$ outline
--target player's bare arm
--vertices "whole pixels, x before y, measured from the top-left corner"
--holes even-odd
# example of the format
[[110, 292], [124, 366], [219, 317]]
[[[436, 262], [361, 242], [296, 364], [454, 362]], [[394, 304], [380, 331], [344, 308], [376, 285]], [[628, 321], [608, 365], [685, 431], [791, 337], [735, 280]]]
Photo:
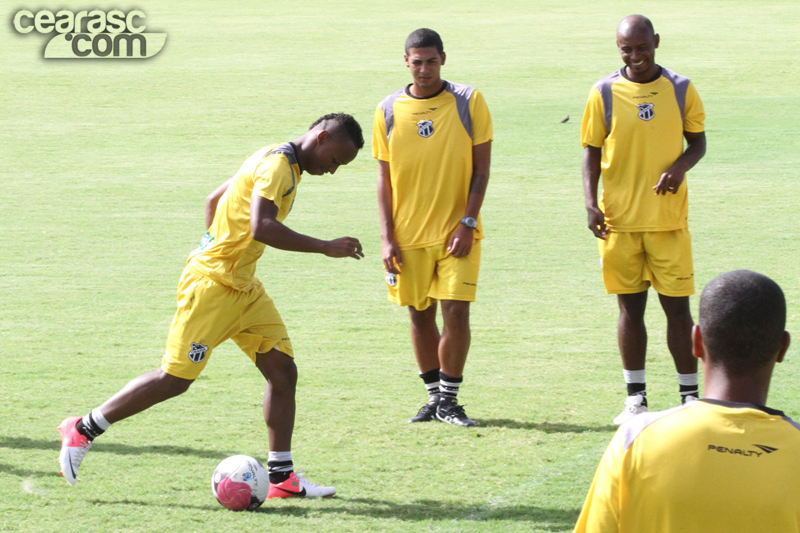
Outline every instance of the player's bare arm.
[[394, 230], [392, 208], [393, 192], [391, 182], [391, 175], [389, 162], [379, 160], [378, 197], [381, 230], [382, 250], [382, 258], [385, 270], [390, 273], [399, 274], [402, 266], [402, 260], [400, 248], [394, 238]]
[[218, 203], [223, 194], [225, 193], [232, 182], [233, 178], [230, 178], [216, 189], [206, 198], [205, 217], [206, 228], [209, 229], [213, 221]]
[[[481, 209], [488, 183], [491, 159], [491, 141], [473, 146], [472, 152], [473, 158], [473, 173], [471, 179], [467, 206], [464, 216], [476, 219]], [[448, 251], [454, 257], [465, 257], [470, 253], [474, 239], [474, 229], [468, 227], [463, 224], [459, 224], [452, 236], [448, 245]]]
[[582, 163], [582, 171], [584, 191], [588, 220], [588, 227], [597, 238], [605, 240], [608, 230], [606, 226], [603, 212], [599, 207], [597, 197], [599, 183], [601, 172], [601, 166], [602, 148], [587, 145], [584, 149]]
[[294, 231], [277, 220], [279, 210], [275, 203], [268, 199], [254, 193], [251, 200], [251, 231], [254, 239], [267, 245], [282, 250], [312, 253], [321, 253], [327, 256], [337, 258], [350, 257], [357, 259], [364, 257], [361, 244], [358, 239], [350, 237], [343, 237], [328, 241], [314, 238]]
[[683, 154], [661, 175], [659, 181], [653, 188], [656, 195], [662, 194], [666, 195], [669, 192], [675, 194], [685, 179], [685, 173], [695, 166], [705, 154], [706, 150], [706, 138], [704, 132], [695, 133], [689, 132], [684, 132], [684, 137], [687, 142], [687, 147]]

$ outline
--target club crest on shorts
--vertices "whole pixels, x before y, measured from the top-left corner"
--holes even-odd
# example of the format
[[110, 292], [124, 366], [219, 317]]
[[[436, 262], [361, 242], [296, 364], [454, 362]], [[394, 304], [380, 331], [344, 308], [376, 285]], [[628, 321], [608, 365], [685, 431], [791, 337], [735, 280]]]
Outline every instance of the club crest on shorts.
[[205, 359], [205, 356], [208, 349], [208, 346], [198, 343], [193, 342], [189, 351], [188, 356], [191, 361], [195, 363], [199, 363]]
[[433, 122], [432, 120], [424, 120], [417, 122], [418, 129], [418, 133], [421, 137], [426, 138], [430, 137], [434, 133]]
[[637, 104], [638, 110], [638, 117], [643, 120], [647, 121], [651, 120], [654, 116], [654, 104], [650, 103]]
[[396, 274], [388, 272], [385, 272], [385, 278], [388, 285], [394, 287], [397, 283], [397, 279]]

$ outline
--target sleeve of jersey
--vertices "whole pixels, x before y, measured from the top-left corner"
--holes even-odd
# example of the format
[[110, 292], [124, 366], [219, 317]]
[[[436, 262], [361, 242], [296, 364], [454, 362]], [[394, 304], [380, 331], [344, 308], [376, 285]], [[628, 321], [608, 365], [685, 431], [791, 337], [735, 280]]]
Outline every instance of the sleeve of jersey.
[[372, 141], [373, 158], [384, 161], [389, 161], [389, 147], [386, 129], [385, 117], [381, 106], [379, 105], [376, 110], [374, 118]]
[[279, 208], [280, 208], [283, 197], [292, 186], [291, 169], [290, 165], [285, 156], [279, 154], [275, 154], [267, 157], [256, 169], [254, 176], [254, 185], [253, 192], [265, 198], [270, 200]]
[[581, 142], [583, 147], [590, 146], [599, 148], [603, 147], [605, 139], [608, 134], [605, 123], [605, 114], [602, 99], [600, 92], [596, 87], [592, 87], [589, 96], [583, 117], [581, 129]]
[[684, 113], [684, 131], [694, 133], [699, 133], [704, 131], [704, 126], [705, 114], [702, 102], [692, 82], [690, 82], [687, 89], [686, 98], [686, 103]]
[[493, 126], [491, 117], [488, 107], [482, 94], [479, 90], [474, 90], [470, 102], [470, 113], [472, 118], [473, 130], [473, 145], [479, 145], [493, 140]]
[[606, 450], [597, 469], [593, 480], [574, 530], [574, 533], [606, 533], [619, 531], [620, 499], [620, 485], [621, 469], [625, 451], [622, 443], [621, 434], [617, 433]]

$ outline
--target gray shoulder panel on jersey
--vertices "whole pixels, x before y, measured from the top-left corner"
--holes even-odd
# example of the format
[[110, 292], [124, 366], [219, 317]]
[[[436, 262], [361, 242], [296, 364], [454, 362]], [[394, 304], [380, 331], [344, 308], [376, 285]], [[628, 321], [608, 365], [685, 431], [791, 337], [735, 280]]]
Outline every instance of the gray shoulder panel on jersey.
[[401, 89], [391, 94], [382, 100], [379, 105], [384, 115], [386, 130], [387, 141], [390, 139], [394, 121], [393, 105], [398, 98], [404, 94], [404, 89]]
[[797, 422], [788, 416], [783, 416], [782, 418], [797, 429], [800, 430], [800, 423]]
[[612, 93], [611, 88], [613, 84], [620, 76], [620, 71], [618, 70], [606, 77], [600, 80], [595, 84], [595, 88], [600, 92], [603, 104], [606, 130], [609, 134], [611, 130], [612, 112]]
[[292, 187], [281, 197], [284, 197], [292, 193], [296, 187], [296, 178], [294, 169], [294, 165], [298, 164], [297, 157], [293, 147], [289, 142], [280, 145], [266, 153], [264, 157], [274, 154], [283, 154], [289, 161], [292, 174]]
[[667, 410], [662, 411], [641, 413], [631, 418], [620, 427], [620, 430], [623, 434], [623, 446], [626, 451], [645, 428], [664, 417], [690, 406], [695, 402], [690, 402]]
[[680, 110], [682, 124], [684, 119], [684, 113], [686, 101], [686, 96], [690, 80], [690, 79], [675, 73], [667, 69], [662, 67], [662, 76], [669, 80], [673, 85], [677, 102]]
[[455, 98], [460, 119], [468, 134], [472, 139], [473, 135], [472, 120], [469, 108], [469, 101], [475, 90], [473, 87], [448, 81], [445, 90], [453, 95]]

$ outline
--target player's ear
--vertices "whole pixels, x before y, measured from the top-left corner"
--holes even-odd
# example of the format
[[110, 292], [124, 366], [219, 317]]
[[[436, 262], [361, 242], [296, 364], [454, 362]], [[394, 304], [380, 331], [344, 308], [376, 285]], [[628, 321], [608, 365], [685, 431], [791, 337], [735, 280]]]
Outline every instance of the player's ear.
[[322, 130], [317, 133], [316, 138], [318, 146], [319, 145], [323, 144], [327, 139], [329, 136], [329, 134], [327, 130]]
[[654, 48], [658, 48], [660, 40], [660, 38], [659, 34], [655, 34], [654, 37]]
[[790, 343], [790, 335], [788, 331], [784, 331], [784, 336], [782, 340], [781, 347], [778, 356], [776, 360], [778, 363], [783, 362], [786, 353], [789, 347]]
[[441, 65], [443, 65], [445, 64], [446, 56], [445, 52], [443, 50], [441, 53]]
[[692, 353], [694, 357], [698, 359], [703, 360], [705, 355], [705, 349], [702, 338], [702, 334], [699, 325], [695, 324], [692, 329], [691, 339], [692, 341]]

